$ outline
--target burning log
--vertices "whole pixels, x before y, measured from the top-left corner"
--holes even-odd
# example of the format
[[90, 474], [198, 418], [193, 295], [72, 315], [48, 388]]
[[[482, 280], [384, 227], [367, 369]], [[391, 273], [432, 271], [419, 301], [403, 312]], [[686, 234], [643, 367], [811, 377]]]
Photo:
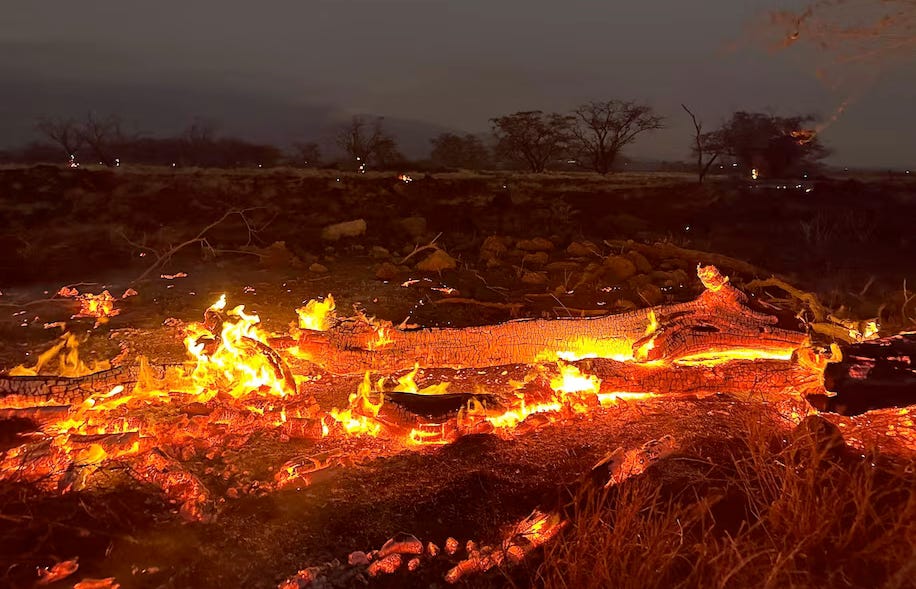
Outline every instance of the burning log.
[[712, 267], [701, 267], [698, 271], [707, 289], [693, 301], [596, 318], [511, 321], [497, 325], [461, 328], [436, 328], [413, 330], [386, 329], [384, 345], [373, 344], [377, 332], [365, 322], [351, 320], [341, 321], [326, 331], [303, 330], [297, 343], [302, 354], [331, 372], [339, 374], [369, 370], [392, 371], [407, 369], [416, 364], [429, 367], [483, 367], [591, 357], [603, 357], [624, 360], [674, 362], [699, 357], [722, 356], [787, 358], [804, 342], [803, 332], [777, 327], [777, 317], [753, 311], [747, 304], [747, 297], [733, 286]]
[[117, 386], [127, 387], [133, 385], [144, 376], [144, 371], [148, 370], [153, 378], [163, 379], [170, 365], [153, 365], [137, 364], [129, 366], [120, 366], [83, 376], [70, 378], [55, 376], [18, 376], [0, 375], [0, 407], [9, 408], [26, 408], [54, 404], [78, 404], [95, 394], [111, 390]]

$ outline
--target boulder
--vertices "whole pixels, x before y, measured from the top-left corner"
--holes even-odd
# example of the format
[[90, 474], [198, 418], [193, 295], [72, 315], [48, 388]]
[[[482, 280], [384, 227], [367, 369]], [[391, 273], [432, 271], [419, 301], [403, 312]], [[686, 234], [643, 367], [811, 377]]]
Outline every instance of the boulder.
[[599, 250], [595, 244], [589, 241], [580, 242], [578, 241], [572, 241], [566, 249], [567, 256], [576, 257], [586, 257], [598, 255]]
[[516, 248], [528, 252], [548, 252], [554, 250], [554, 244], [548, 239], [541, 237], [537, 237], [532, 239], [525, 239], [521, 240], [516, 243]]
[[548, 280], [546, 273], [542, 272], [536, 272], [530, 271], [524, 273], [521, 278], [521, 282], [527, 285], [538, 286], [547, 284]]
[[309, 266], [309, 271], [315, 273], [322, 274], [330, 272], [328, 268], [322, 264], [316, 262]]
[[549, 257], [547, 253], [543, 251], [538, 251], [525, 254], [522, 259], [522, 264], [526, 266], [543, 266], [549, 261]]
[[400, 219], [397, 223], [409, 236], [416, 239], [424, 235], [427, 231], [427, 221], [424, 217], [418, 216], [413, 216]]
[[416, 265], [417, 270], [429, 272], [439, 272], [450, 269], [454, 269], [458, 266], [456, 260], [443, 250], [436, 250]]
[[365, 219], [357, 219], [355, 220], [329, 225], [323, 228], [321, 235], [322, 239], [328, 241], [336, 241], [346, 237], [357, 237], [365, 234], [367, 227]]
[[603, 265], [606, 270], [606, 275], [609, 279], [621, 283], [632, 277], [637, 273], [636, 265], [627, 257], [619, 255], [613, 255], [604, 260]]

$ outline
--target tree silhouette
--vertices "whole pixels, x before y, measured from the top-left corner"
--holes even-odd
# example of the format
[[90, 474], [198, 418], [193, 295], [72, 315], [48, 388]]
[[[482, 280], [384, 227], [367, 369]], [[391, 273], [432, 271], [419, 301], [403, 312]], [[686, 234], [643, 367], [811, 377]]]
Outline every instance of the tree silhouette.
[[697, 157], [696, 168], [698, 179], [698, 183], [702, 184], [709, 170], [720, 155], [723, 149], [718, 133], [703, 133], [703, 124], [686, 105], [681, 104], [682, 108], [686, 111], [691, 118], [695, 130], [694, 141], [692, 148], [692, 153]]
[[638, 135], [644, 132], [663, 128], [663, 117], [654, 114], [650, 106], [628, 101], [611, 100], [602, 102], [589, 102], [578, 107], [573, 113], [575, 124], [571, 127], [575, 138], [573, 145], [579, 159], [585, 161], [590, 168], [601, 174], [607, 174], [611, 169], [621, 149], [635, 140]]
[[383, 167], [403, 158], [398, 151], [395, 140], [382, 129], [382, 117], [376, 117], [371, 121], [362, 116], [354, 116], [348, 124], [340, 129], [336, 138], [337, 144], [349, 157], [351, 162], [355, 162], [357, 166], [365, 165]]
[[705, 137], [704, 141], [721, 144], [722, 152], [734, 157], [744, 169], [758, 168], [764, 176], [780, 177], [815, 164], [830, 153], [820, 142], [816, 134], [809, 128], [816, 118], [810, 115], [789, 117], [780, 117], [768, 114], [739, 111], [732, 114], [732, 118], [716, 131]]
[[63, 149], [67, 158], [75, 157], [81, 147], [85, 144], [85, 140], [81, 125], [72, 119], [54, 118], [45, 118], [38, 121], [35, 128], [43, 135]]
[[481, 169], [488, 163], [488, 150], [479, 137], [469, 134], [462, 136], [451, 133], [443, 133], [431, 140], [433, 146], [430, 157], [434, 164], [450, 168]]
[[533, 172], [543, 172], [551, 161], [567, 152], [571, 138], [571, 117], [555, 113], [545, 113], [539, 110], [518, 112], [508, 115], [491, 119], [492, 127], [497, 140], [496, 150], [499, 157], [508, 162], [525, 164]]

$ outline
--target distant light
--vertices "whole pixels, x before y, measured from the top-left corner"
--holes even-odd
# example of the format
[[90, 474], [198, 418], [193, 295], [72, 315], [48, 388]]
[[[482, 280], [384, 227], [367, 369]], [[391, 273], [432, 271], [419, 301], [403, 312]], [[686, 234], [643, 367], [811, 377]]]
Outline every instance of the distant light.
[[691, 226], [690, 225], [686, 225], [685, 227], [685, 231], [689, 232], [691, 230]]
[[171, 165], [172, 167], [176, 167], [176, 163], [173, 162]]
[[115, 167], [119, 167], [120, 165], [120, 160], [119, 158], [115, 158]]
[[738, 164], [736, 163], [732, 163], [732, 167], [737, 167]]

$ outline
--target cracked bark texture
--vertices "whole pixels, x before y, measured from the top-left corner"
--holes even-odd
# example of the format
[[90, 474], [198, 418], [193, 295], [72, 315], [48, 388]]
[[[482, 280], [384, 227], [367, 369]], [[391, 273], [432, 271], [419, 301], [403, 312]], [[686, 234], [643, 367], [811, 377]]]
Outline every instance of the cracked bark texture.
[[777, 318], [749, 309], [745, 295], [726, 282], [714, 290], [708, 289], [693, 301], [644, 309], [597, 318], [517, 320], [495, 325], [461, 328], [434, 328], [414, 330], [390, 330], [387, 334], [391, 342], [370, 350], [374, 332], [364, 321], [343, 320], [326, 332], [303, 331], [297, 345], [304, 355], [330, 372], [341, 374], [359, 373], [366, 370], [395, 371], [415, 366], [463, 368], [521, 364], [555, 360], [558, 352], [571, 352], [572, 357], [600, 356], [641, 361], [663, 360], [673, 362], [693, 355], [709, 353], [721, 354], [738, 348], [788, 356], [805, 341], [803, 332], [777, 327]]

